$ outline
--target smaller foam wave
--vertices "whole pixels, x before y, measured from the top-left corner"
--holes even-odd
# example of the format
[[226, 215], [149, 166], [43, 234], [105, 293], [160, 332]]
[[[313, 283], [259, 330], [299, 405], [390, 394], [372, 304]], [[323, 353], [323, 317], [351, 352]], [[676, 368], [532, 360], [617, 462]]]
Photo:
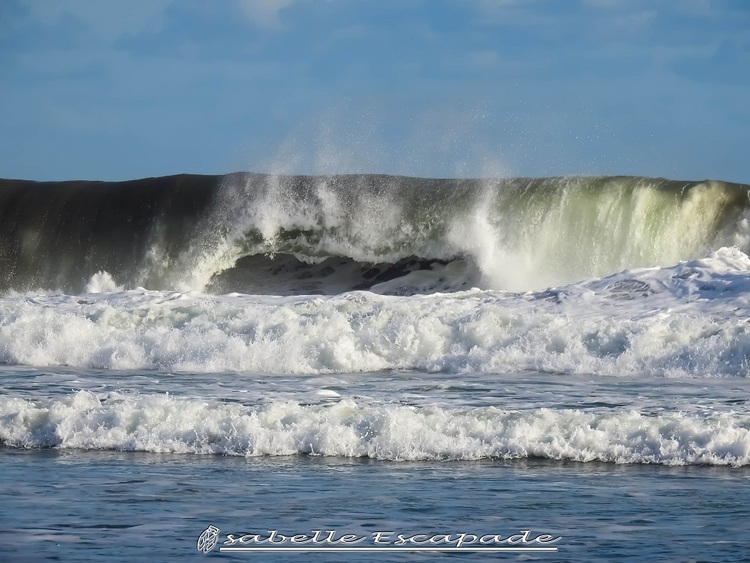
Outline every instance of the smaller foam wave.
[[628, 270], [600, 279], [572, 285], [568, 293], [572, 294], [581, 289], [600, 295], [608, 295], [613, 298], [626, 300], [653, 295], [658, 299], [672, 300], [671, 305], [694, 303], [700, 301], [704, 307], [710, 303], [716, 308], [725, 307], [727, 298], [733, 300], [736, 306], [747, 306], [750, 293], [750, 257], [735, 247], [725, 247], [709, 253], [705, 258], [681, 262], [668, 268], [649, 268]]
[[0, 443], [8, 447], [163, 452], [252, 456], [310, 455], [357, 457], [397, 461], [541, 458], [562, 460], [679, 465], [699, 464], [741, 466], [750, 465], [750, 416], [734, 413], [700, 416], [677, 413], [646, 416], [634, 411], [597, 413], [543, 408], [520, 411], [501, 410], [493, 407], [460, 410], [383, 405], [362, 405], [347, 399], [328, 406], [305, 406], [295, 402], [275, 402], [259, 408], [164, 396], [111, 394], [103, 398], [85, 390], [61, 399], [36, 402], [23, 399], [0, 398]]

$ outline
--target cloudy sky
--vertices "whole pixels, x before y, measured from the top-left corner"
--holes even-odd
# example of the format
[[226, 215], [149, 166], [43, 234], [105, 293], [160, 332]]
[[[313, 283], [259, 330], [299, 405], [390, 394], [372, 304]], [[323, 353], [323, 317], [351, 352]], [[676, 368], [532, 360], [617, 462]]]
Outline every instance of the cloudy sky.
[[243, 170], [295, 173], [376, 172], [429, 176], [627, 174], [750, 182], [750, 2], [744, 0], [351, 0], [1, 0], [0, 19], [0, 178], [117, 180], [184, 172], [212, 174]]

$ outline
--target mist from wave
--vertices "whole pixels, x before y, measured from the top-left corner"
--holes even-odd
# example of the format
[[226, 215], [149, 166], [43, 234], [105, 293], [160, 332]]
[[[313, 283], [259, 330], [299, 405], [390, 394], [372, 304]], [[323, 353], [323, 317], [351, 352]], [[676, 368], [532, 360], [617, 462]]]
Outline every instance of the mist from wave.
[[[242, 290], [228, 282], [239, 271], [250, 271], [256, 276], [245, 283], [254, 292], [253, 281], [260, 281], [261, 257], [273, 257], [268, 269], [277, 274], [292, 271], [292, 278], [323, 280], [312, 292], [337, 293], [341, 288], [362, 289], [409, 275], [399, 286], [401, 292], [453, 291], [475, 287], [516, 291], [538, 289], [598, 277], [633, 267], [673, 265], [681, 260], [700, 257], [723, 246], [749, 247], [748, 191], [718, 182], [678, 183], [652, 179], [619, 177], [494, 180], [431, 180], [385, 176], [281, 177], [234, 176], [226, 178], [218, 194], [217, 203], [190, 245], [176, 261], [160, 260], [167, 286], [211, 291]], [[378, 273], [370, 283], [365, 274]]]

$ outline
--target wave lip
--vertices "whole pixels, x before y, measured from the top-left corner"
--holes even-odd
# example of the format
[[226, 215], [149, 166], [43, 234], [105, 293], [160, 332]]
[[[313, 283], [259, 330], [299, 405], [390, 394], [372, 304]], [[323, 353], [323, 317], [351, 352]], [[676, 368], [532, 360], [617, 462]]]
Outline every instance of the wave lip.
[[83, 391], [62, 399], [35, 403], [22, 399], [0, 399], [0, 443], [10, 447], [39, 448], [63, 448], [256, 456], [274, 456], [303, 454], [368, 458], [396, 461], [543, 458], [561, 460], [678, 465], [750, 465], [750, 419], [744, 415], [728, 413], [702, 417], [677, 413], [645, 416], [634, 411], [599, 413], [541, 408], [524, 411], [508, 411], [489, 407], [463, 411], [438, 408], [420, 408], [390, 405], [362, 406], [348, 399], [329, 406], [303, 406], [292, 401], [255, 408], [151, 395], [112, 395], [102, 400], [92, 393]]
[[[665, 266], [702, 257], [705, 253], [728, 245], [750, 250], [750, 186], [711, 181], [681, 182], [650, 178], [620, 177], [513, 179], [429, 179], [379, 175], [305, 176], [275, 176], [259, 174], [233, 174], [221, 177], [184, 175], [119, 183], [76, 182], [42, 183], [0, 179], [0, 291], [40, 289], [80, 292], [96, 272], [107, 271], [118, 286], [166, 290], [287, 294], [330, 293], [369, 288], [398, 278], [409, 278], [381, 289], [386, 292], [413, 293], [462, 290], [474, 285], [486, 289], [527, 290], [591, 279], [632, 267]], [[446, 284], [435, 271], [453, 264], [452, 269], [464, 268], [462, 283]]]

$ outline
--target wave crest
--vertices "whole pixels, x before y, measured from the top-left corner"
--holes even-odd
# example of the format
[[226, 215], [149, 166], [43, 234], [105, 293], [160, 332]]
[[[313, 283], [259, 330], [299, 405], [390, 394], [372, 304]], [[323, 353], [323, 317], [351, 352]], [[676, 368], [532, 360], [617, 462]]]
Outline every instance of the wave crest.
[[305, 291], [306, 284], [286, 283], [290, 269], [295, 271], [294, 279], [312, 279], [315, 294], [366, 288], [417, 271], [428, 273], [452, 263], [465, 264], [464, 283], [424, 283], [424, 276], [412, 275], [401, 287], [418, 279], [422, 291], [460, 290], [471, 284], [486, 289], [531, 290], [602, 276], [628, 268], [671, 265], [728, 245], [748, 250], [750, 239], [748, 186], [718, 182], [685, 182], [627, 177], [468, 180], [439, 180], [372, 175], [353, 175], [318, 177], [236, 174], [220, 177], [176, 176], [115, 184], [2, 182], [0, 186], [0, 289], [60, 289], [79, 292], [97, 271], [108, 271], [117, 285], [154, 289], [293, 294]]
[[294, 402], [280, 402], [261, 407], [249, 407], [162, 396], [113, 394], [105, 398], [83, 391], [64, 398], [36, 403], [23, 399], [0, 398], [0, 445], [38, 449], [44, 447], [255, 456], [280, 456], [302, 454], [367, 458], [398, 461], [541, 458], [563, 460], [676, 465], [750, 465], [750, 420], [747, 416], [730, 413], [701, 416], [676, 413], [647, 416], [634, 411], [598, 413], [540, 408], [514, 412], [490, 407], [465, 410], [388, 405], [368, 407], [347, 399], [327, 406], [304, 406]]

